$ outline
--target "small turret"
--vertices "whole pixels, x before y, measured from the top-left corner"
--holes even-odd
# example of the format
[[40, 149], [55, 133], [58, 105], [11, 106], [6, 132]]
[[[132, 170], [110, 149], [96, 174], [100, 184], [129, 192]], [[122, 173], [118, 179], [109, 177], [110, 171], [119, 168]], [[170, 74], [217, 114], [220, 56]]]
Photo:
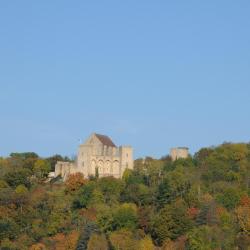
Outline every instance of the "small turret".
[[119, 149], [120, 153], [121, 165], [121, 175], [124, 172], [126, 168], [131, 169], [133, 169], [133, 148], [130, 146], [121, 146]]
[[182, 158], [187, 158], [189, 154], [189, 148], [185, 147], [178, 147], [176, 148], [172, 148], [170, 152], [171, 159], [174, 161], [175, 160]]

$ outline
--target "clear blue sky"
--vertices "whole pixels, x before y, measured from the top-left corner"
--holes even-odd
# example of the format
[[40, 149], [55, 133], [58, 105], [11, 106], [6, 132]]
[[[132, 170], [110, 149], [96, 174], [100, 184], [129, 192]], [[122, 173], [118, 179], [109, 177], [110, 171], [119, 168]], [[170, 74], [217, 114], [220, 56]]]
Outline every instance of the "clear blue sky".
[[89, 1], [65, 1], [61, 0], [25, 1], [0, 1], [0, 155], [7, 155], [11, 152], [34, 151], [43, 156], [47, 156], [57, 153], [70, 156], [76, 152], [79, 138], [85, 139], [92, 132], [104, 133], [111, 136], [117, 144], [131, 144], [135, 149], [136, 157], [148, 155], [157, 157], [167, 154], [172, 146], [188, 146], [193, 153], [201, 147], [220, 144], [225, 141], [250, 142], [250, 0], [168, 1], [163, 0]]

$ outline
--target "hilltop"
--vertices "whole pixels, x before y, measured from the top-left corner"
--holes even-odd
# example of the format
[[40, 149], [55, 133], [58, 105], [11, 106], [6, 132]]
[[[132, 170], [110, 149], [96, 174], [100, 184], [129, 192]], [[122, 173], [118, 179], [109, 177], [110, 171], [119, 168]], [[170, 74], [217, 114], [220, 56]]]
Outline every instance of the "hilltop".
[[124, 173], [122, 179], [107, 177], [100, 178], [93, 176], [89, 179], [78, 173], [69, 176], [65, 183], [59, 178], [48, 182], [47, 177], [49, 172], [54, 170], [55, 162], [60, 161], [70, 161], [70, 159], [58, 155], [48, 158], [40, 158], [36, 153], [14, 153], [6, 158], [0, 158], [0, 249], [7, 249], [111, 249], [127, 250], [174, 249], [247, 249], [250, 245], [250, 144], [242, 143], [225, 143], [216, 147], [201, 148], [196, 154], [185, 159], [179, 159], [174, 161], [168, 156], [156, 159], [150, 157], [134, 160], [134, 170], [127, 169]]

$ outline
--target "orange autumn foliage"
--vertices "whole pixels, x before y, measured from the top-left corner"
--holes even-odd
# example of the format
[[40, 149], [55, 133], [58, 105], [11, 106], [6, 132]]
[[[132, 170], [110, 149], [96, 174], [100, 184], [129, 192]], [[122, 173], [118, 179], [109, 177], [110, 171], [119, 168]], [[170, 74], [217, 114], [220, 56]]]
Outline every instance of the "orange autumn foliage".
[[82, 173], [77, 173], [73, 174], [70, 174], [65, 183], [67, 193], [68, 192], [73, 192], [77, 190], [86, 183], [86, 179], [85, 181], [84, 177]]
[[191, 219], [195, 219], [199, 213], [200, 210], [199, 209], [195, 207], [190, 207], [192, 208], [188, 208], [187, 211], [187, 216]]
[[243, 196], [240, 201], [240, 205], [235, 209], [235, 211], [239, 225], [242, 231], [246, 233], [248, 235], [250, 235], [250, 200], [249, 196]]
[[94, 208], [90, 208], [88, 209], [82, 209], [79, 211], [79, 215], [85, 217], [87, 220], [92, 221], [96, 221], [97, 218], [96, 217], [97, 212], [96, 211]]
[[46, 250], [46, 249], [45, 245], [41, 243], [36, 243], [38, 244], [34, 244], [28, 249], [31, 250]]
[[163, 242], [162, 249], [163, 250], [176, 250], [175, 243], [169, 239], [167, 239]]
[[240, 201], [240, 205], [243, 206], [250, 206], [250, 197], [248, 195], [244, 195], [241, 199]]
[[68, 234], [69, 235], [64, 235], [63, 233], [59, 233], [52, 238], [55, 243], [55, 250], [75, 250], [77, 245], [77, 242], [79, 237], [79, 233], [77, 231], [73, 231]]
[[226, 208], [225, 208], [221, 206], [217, 206], [219, 207], [216, 207], [216, 215], [220, 217], [221, 216], [227, 212]]

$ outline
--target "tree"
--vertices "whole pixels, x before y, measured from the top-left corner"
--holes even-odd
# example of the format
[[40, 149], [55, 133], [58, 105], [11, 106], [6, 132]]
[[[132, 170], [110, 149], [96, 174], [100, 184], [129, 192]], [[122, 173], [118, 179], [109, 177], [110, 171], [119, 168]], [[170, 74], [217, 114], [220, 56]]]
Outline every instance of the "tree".
[[200, 149], [196, 154], [195, 152], [194, 159], [196, 163], [196, 165], [200, 166], [201, 168], [204, 165], [208, 157], [213, 153], [214, 149], [210, 148], [204, 148]]
[[15, 201], [16, 205], [20, 207], [21, 208], [21, 212], [22, 212], [22, 208], [25, 203], [27, 202], [28, 198], [28, 190], [24, 185], [20, 185], [16, 187], [15, 192]]
[[185, 172], [183, 167], [178, 167], [173, 171], [172, 171], [164, 178], [163, 182], [159, 185], [158, 192], [157, 200], [159, 204], [160, 208], [161, 207], [173, 201], [177, 198], [179, 197], [183, 198], [189, 191], [191, 187], [191, 185], [187, 175], [189, 174], [185, 173]]
[[220, 194], [217, 195], [217, 200], [224, 206], [229, 209], [231, 209], [235, 208], [240, 201], [241, 196], [239, 190], [240, 189], [233, 188], [229, 188], [225, 190], [224, 193]]
[[68, 157], [64, 157], [58, 154], [57, 154], [55, 155], [54, 155], [50, 157], [46, 158], [46, 159], [49, 163], [51, 167], [51, 171], [54, 171], [55, 170], [55, 166], [58, 161], [70, 162], [71, 161]]
[[5, 181], [0, 179], [0, 192], [2, 188], [3, 189], [4, 189], [9, 187], [8, 183]]
[[71, 231], [66, 237], [66, 240], [65, 245], [67, 250], [74, 250], [76, 249], [79, 236], [79, 232], [78, 232], [75, 230]]
[[216, 231], [214, 228], [207, 226], [203, 226], [194, 228], [189, 232], [188, 233], [188, 249], [192, 250], [196, 250], [200, 249], [205, 250], [217, 249], [221, 249], [220, 247], [220, 243], [217, 238]]
[[73, 192], [77, 190], [85, 184], [86, 182], [82, 173], [76, 173], [74, 174], [70, 174], [67, 179], [65, 183], [66, 188], [66, 192]]
[[118, 207], [114, 213], [113, 218], [113, 227], [115, 230], [123, 228], [131, 229], [132, 230], [136, 228], [138, 223], [137, 209], [135, 205], [134, 204], [130, 204], [126, 203], [124, 204], [123, 204], [119, 207]]
[[187, 214], [188, 218], [192, 219], [196, 219], [196, 218], [199, 213], [199, 209], [196, 207], [191, 207], [187, 209]]
[[250, 206], [248, 205], [242, 205], [238, 207], [237, 207], [235, 211], [240, 229], [245, 233], [249, 235], [250, 235]]
[[113, 177], [105, 177], [97, 180], [97, 186], [99, 189], [103, 194], [105, 202], [106, 203], [112, 205], [110, 204], [118, 203], [118, 201], [120, 197], [120, 195], [124, 187], [124, 183], [120, 179], [116, 179]]
[[199, 211], [199, 212], [195, 218], [196, 224], [199, 225], [214, 225], [218, 224], [217, 203], [216, 205], [216, 203], [213, 199], [212, 200], [208, 200], [207, 202], [202, 203], [201, 207]]
[[33, 152], [25, 152], [23, 153], [12, 153], [11, 152], [10, 157], [23, 159], [32, 158], [36, 158], [36, 159], [40, 157], [35, 153]]
[[93, 191], [94, 191], [95, 185], [93, 182], [88, 182], [80, 188], [78, 192], [73, 201], [73, 208], [87, 208], [91, 200]]
[[153, 219], [151, 229], [151, 234], [153, 238], [158, 245], [162, 245], [162, 244], [165, 240], [169, 238], [172, 239], [176, 239], [177, 238], [186, 232], [190, 229], [192, 224], [186, 213], [187, 209], [183, 202], [180, 200], [171, 205], [166, 206], [157, 213]]
[[60, 233], [56, 234], [53, 238], [53, 240], [55, 243], [54, 247], [55, 249], [56, 250], [75, 250], [76, 248], [79, 235], [80, 234], [76, 231], [71, 231], [70, 233], [66, 235], [62, 233]]
[[47, 177], [48, 173], [49, 173], [51, 168], [49, 162], [45, 160], [41, 159], [39, 159], [35, 162], [34, 167], [34, 169], [33, 170], [35, 174], [38, 178], [43, 178]]
[[18, 247], [15, 243], [11, 241], [7, 238], [6, 238], [0, 242], [0, 249], [3, 250], [17, 250], [18, 248]]
[[152, 220], [153, 214], [153, 207], [149, 207], [145, 206], [144, 207], [140, 207], [138, 210], [138, 219], [139, 227], [144, 230], [144, 231], [146, 234], [150, 232], [150, 224]]
[[40, 243], [35, 243], [37, 244], [33, 244], [30, 248], [29, 250], [46, 250], [46, 246], [44, 244]]
[[17, 224], [15, 223], [13, 219], [9, 218], [4, 218], [0, 219], [0, 241], [4, 239], [5, 238], [13, 239], [17, 237], [19, 233], [18, 229], [19, 229]]
[[80, 232], [80, 237], [77, 244], [76, 250], [87, 250], [88, 242], [92, 234], [97, 233], [99, 233], [99, 230], [96, 224], [88, 222], [84, 227], [81, 233]]
[[146, 237], [140, 240], [138, 244], [138, 248], [136, 249], [141, 250], [152, 250], [156, 249], [154, 247], [154, 245], [150, 236], [146, 236]]
[[88, 242], [87, 249], [88, 250], [108, 250], [109, 248], [107, 240], [105, 236], [106, 235], [100, 234], [95, 233], [93, 234], [92, 234]]
[[152, 204], [154, 201], [154, 190], [151, 189], [147, 186], [143, 184], [139, 183], [133, 183], [126, 186], [121, 194], [121, 201], [124, 202], [133, 202], [139, 206], [139, 207], [145, 205]]
[[171, 240], [167, 238], [163, 243], [162, 248], [162, 250], [176, 250], [175, 243]]
[[23, 168], [18, 168], [20, 169], [16, 169], [10, 170], [5, 174], [4, 179], [8, 184], [10, 186], [15, 188], [16, 187], [19, 185], [25, 185], [28, 189], [31, 185], [30, 179], [31, 173], [31, 171], [27, 169]]
[[108, 234], [112, 232], [114, 230], [113, 225], [114, 218], [113, 217], [113, 213], [112, 209], [108, 206], [106, 205], [104, 205], [99, 208], [99, 213], [97, 215], [97, 221], [98, 225], [102, 231]]
[[110, 234], [110, 240], [112, 247], [116, 250], [137, 250], [137, 244], [138, 242], [134, 239], [133, 234], [130, 230], [126, 229], [120, 229], [122, 230], [115, 231]]

